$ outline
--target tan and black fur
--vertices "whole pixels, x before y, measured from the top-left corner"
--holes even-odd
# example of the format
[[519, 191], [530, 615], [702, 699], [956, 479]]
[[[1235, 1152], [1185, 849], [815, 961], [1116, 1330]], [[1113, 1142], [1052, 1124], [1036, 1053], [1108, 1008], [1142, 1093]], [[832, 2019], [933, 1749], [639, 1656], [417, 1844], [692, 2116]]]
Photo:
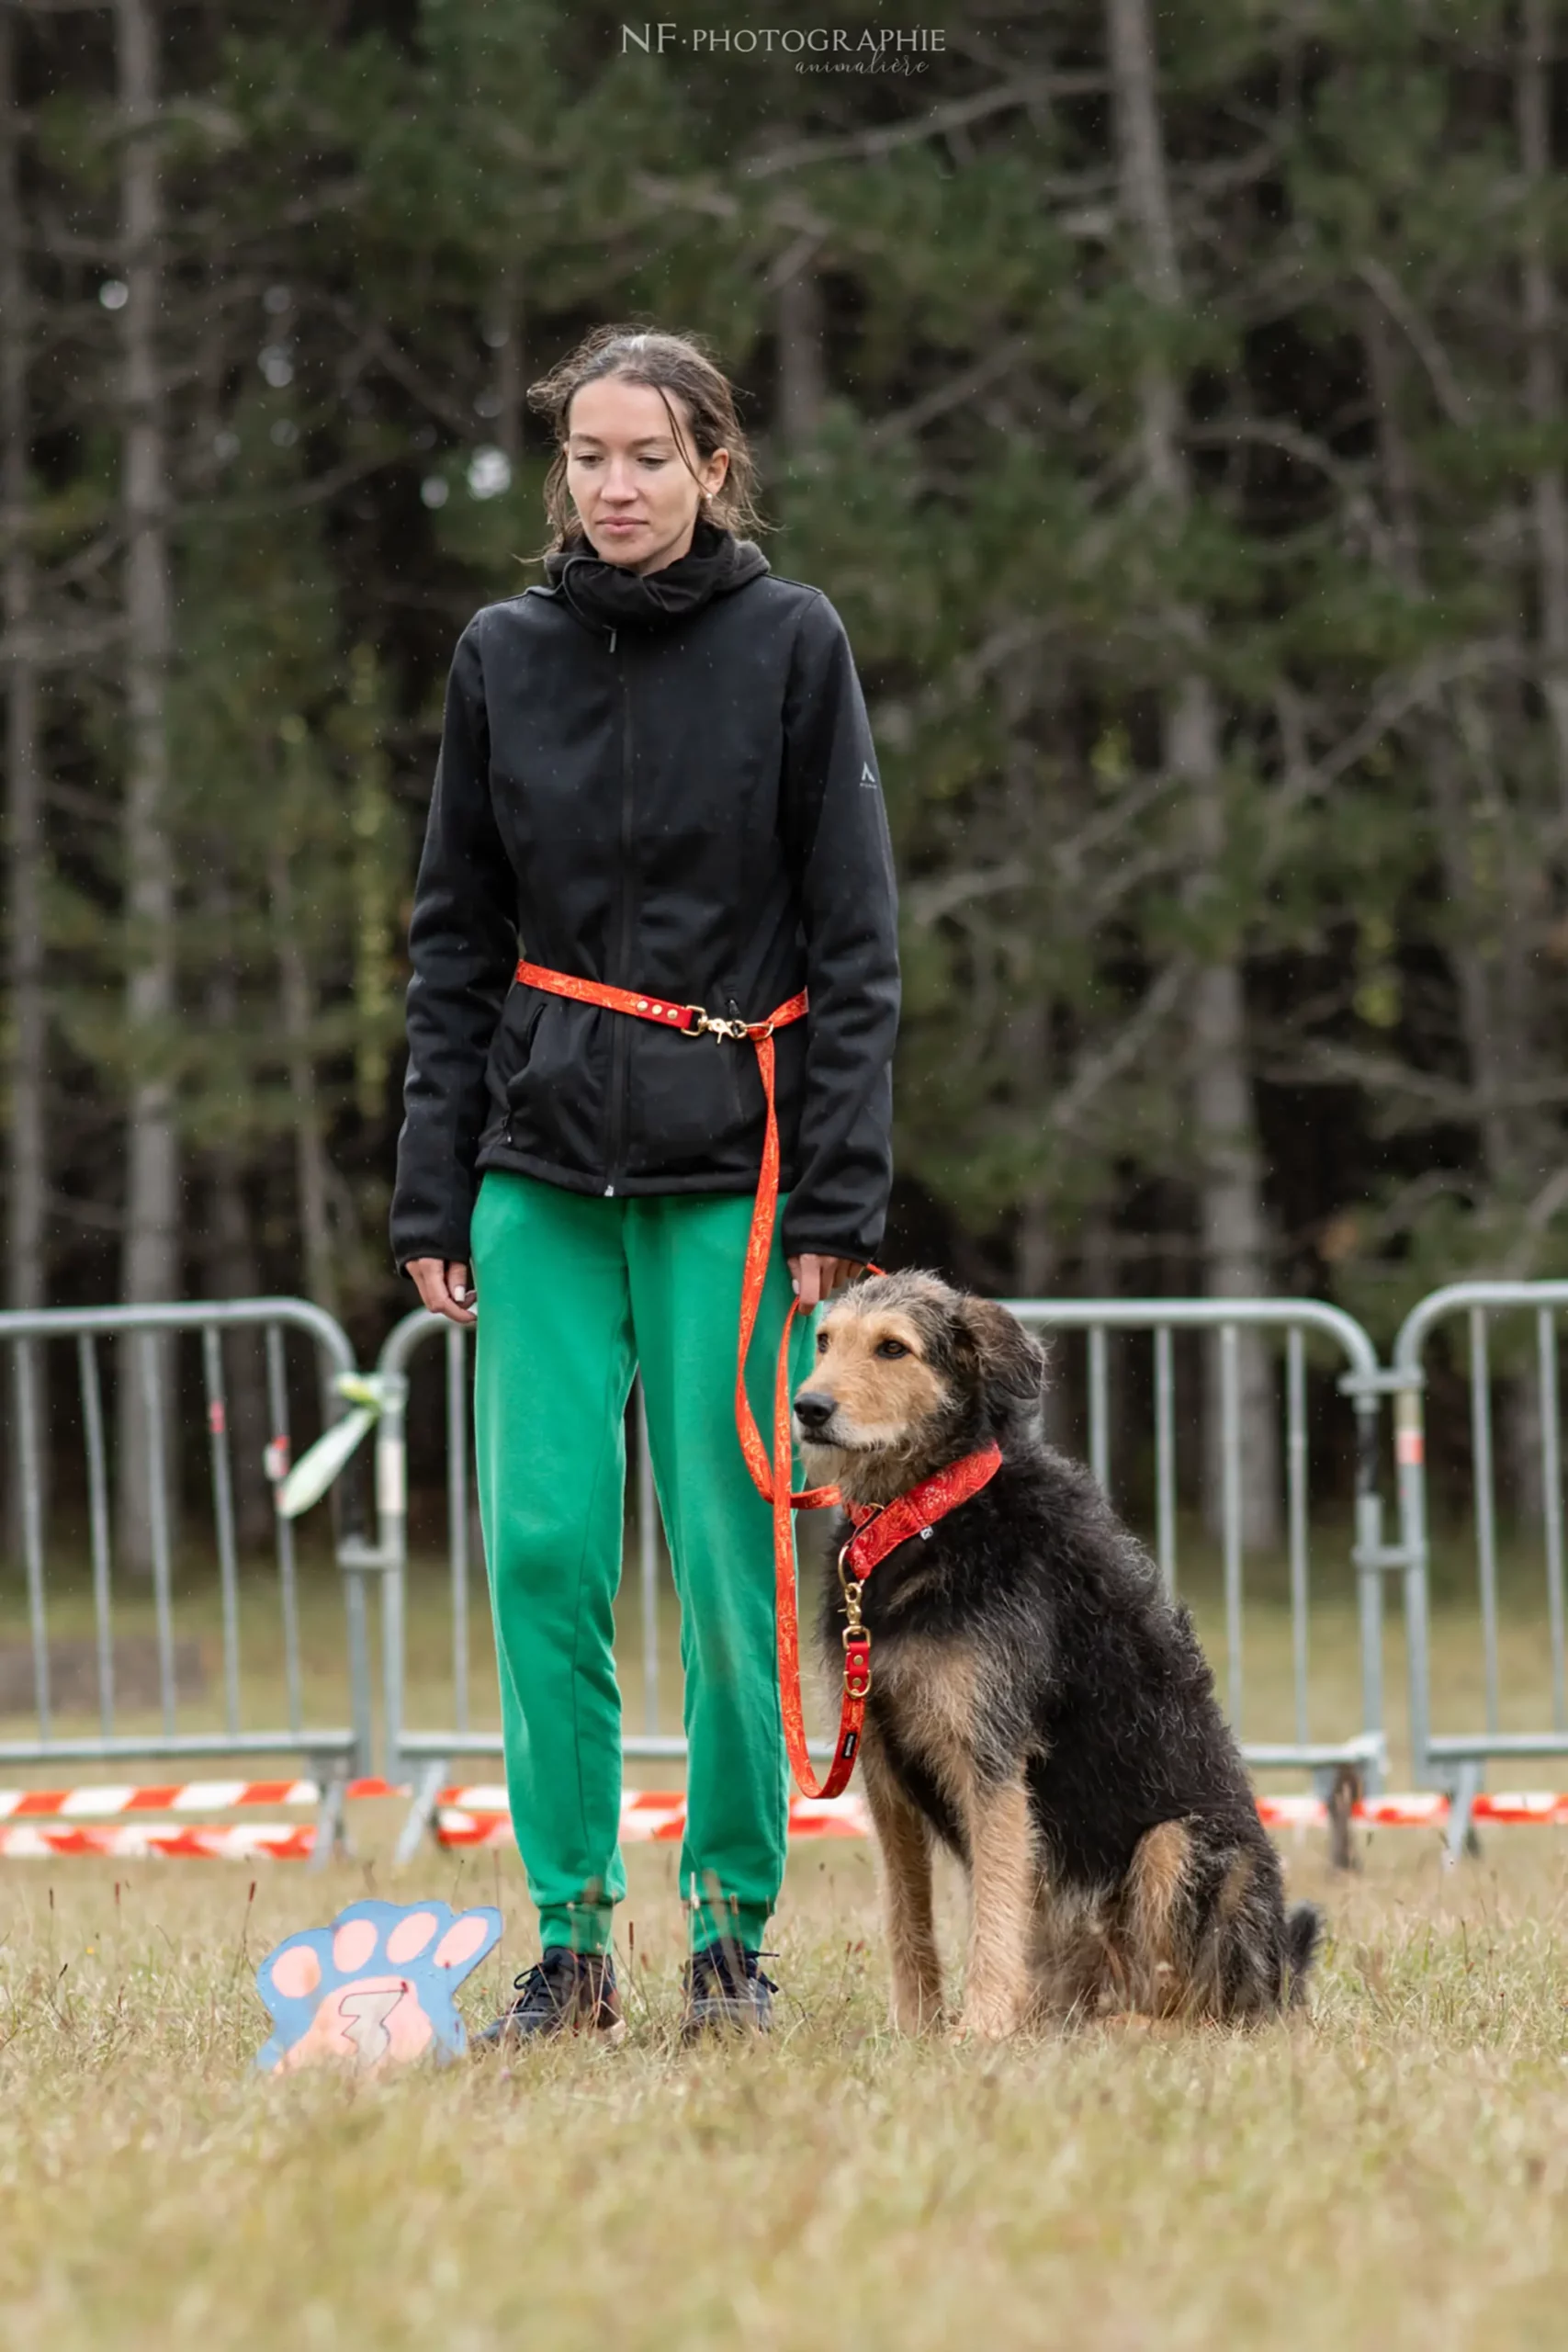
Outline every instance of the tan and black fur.
[[[835, 1481], [849, 1501], [881, 1504], [994, 1438], [1004, 1462], [990, 1484], [931, 1530], [887, 1556], [865, 1583], [861, 1607], [873, 1637], [872, 1686], [861, 1757], [883, 1864], [895, 2025], [919, 2031], [942, 2015], [942, 1974], [932, 1922], [931, 1862], [936, 1839], [958, 1854], [971, 1879], [972, 1923], [960, 2030], [992, 2039], [1055, 2020], [1111, 2014], [1256, 2021], [1299, 2001], [1320, 1933], [1314, 1908], [1285, 1909], [1281, 1874], [1185, 1608], [1169, 1601], [1152, 1560], [1117, 1519], [1089, 1471], [1044, 1444], [1040, 1422], [1044, 1352], [1005, 1309], [915, 1272], [871, 1279], [837, 1298], [819, 1327], [818, 1363], [795, 1396], [795, 1430], [812, 1482]], [[819, 1632], [834, 1671], [841, 1665], [842, 1591], [829, 1576]]]

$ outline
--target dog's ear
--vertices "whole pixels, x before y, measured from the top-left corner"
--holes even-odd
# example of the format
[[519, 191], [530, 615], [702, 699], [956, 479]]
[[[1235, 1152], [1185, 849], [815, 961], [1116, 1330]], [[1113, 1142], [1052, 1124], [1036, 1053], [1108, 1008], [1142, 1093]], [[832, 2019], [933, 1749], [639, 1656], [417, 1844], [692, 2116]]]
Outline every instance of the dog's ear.
[[1047, 1374], [1046, 1350], [1003, 1306], [984, 1298], [965, 1297], [960, 1308], [964, 1332], [976, 1361], [979, 1385], [993, 1420], [998, 1427], [1027, 1425], [1035, 1420], [1042, 1410]]

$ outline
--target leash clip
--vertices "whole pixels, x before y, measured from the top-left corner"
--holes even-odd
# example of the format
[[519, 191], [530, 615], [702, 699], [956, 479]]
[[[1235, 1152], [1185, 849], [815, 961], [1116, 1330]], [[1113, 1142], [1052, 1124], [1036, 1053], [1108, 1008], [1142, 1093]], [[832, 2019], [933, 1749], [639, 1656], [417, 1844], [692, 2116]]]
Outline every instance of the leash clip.
[[681, 1034], [688, 1037], [696, 1037], [707, 1032], [717, 1040], [728, 1039], [737, 1041], [745, 1040], [750, 1033], [743, 1022], [709, 1014], [703, 1007], [692, 1003], [682, 1009], [695, 1016], [691, 1025], [682, 1030]]

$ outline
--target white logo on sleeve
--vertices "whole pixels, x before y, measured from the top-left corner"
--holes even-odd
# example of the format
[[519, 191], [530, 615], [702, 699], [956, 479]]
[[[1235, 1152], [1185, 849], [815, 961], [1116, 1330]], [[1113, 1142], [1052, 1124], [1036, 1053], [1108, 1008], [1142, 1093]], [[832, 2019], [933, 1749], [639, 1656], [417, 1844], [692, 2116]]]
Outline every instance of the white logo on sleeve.
[[878, 778], [867, 762], [863, 763], [863, 769], [860, 782], [863, 787], [877, 788]]

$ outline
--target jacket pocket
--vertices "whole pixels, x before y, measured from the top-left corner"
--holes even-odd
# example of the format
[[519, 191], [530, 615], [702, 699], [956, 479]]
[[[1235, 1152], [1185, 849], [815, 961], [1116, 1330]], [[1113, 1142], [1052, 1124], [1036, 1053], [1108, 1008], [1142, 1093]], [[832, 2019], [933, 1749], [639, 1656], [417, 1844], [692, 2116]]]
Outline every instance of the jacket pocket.
[[574, 1001], [541, 994], [505, 1042], [506, 1059], [496, 1074], [505, 1110], [507, 1141], [516, 1151], [558, 1168], [593, 1176], [602, 1160], [601, 1125], [604, 1095], [604, 1024], [617, 1017]]
[[503, 1058], [500, 1072], [504, 1098], [509, 1114], [515, 1110], [520, 1088], [525, 1076], [540, 1024], [548, 999], [540, 993], [527, 1008], [520, 1025], [513, 1030], [503, 1023], [502, 1049]]
[[748, 1043], [690, 1037], [639, 1025], [630, 1054], [627, 1139], [628, 1171], [642, 1177], [662, 1174], [677, 1179], [706, 1173], [743, 1173], [750, 1159], [760, 1159], [763, 1117], [762, 1100], [754, 1048]]

